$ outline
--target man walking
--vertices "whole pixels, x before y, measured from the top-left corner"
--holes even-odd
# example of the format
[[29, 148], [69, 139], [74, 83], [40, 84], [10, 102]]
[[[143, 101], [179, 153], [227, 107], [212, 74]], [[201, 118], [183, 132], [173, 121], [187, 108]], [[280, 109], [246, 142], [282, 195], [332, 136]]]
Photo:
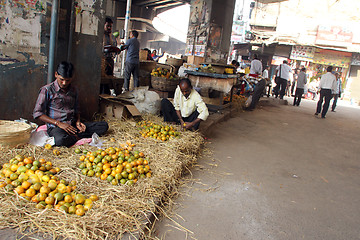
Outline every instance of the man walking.
[[294, 99], [293, 105], [295, 106], [299, 106], [301, 101], [302, 96], [304, 92], [304, 88], [307, 83], [307, 81], [306, 68], [302, 68], [300, 73], [297, 76], [297, 83]]
[[342, 88], [341, 83], [341, 79], [339, 73], [335, 73], [336, 79], [336, 87], [334, 93], [333, 91], [333, 95], [334, 101], [333, 99], [332, 110], [330, 111], [335, 112], [335, 110], [337, 103], [338, 98], [341, 97]]
[[[317, 104], [317, 109], [315, 115], [318, 115], [321, 111], [321, 118], [325, 118], [327, 112], [329, 107], [330, 101], [332, 97], [332, 90], [334, 93], [336, 86], [336, 79], [335, 75], [332, 74], [333, 67], [329, 66], [327, 69], [327, 73], [323, 75], [322, 76], [320, 82], [320, 98]], [[324, 98], [325, 100], [324, 104], [322, 107], [323, 101]]]
[[276, 86], [274, 90], [276, 99], [279, 94], [280, 94], [280, 99], [283, 99], [287, 86], [289, 78], [290, 78], [291, 68], [286, 60], [284, 60], [282, 65], [281, 63], [276, 69], [276, 74], [275, 74], [278, 78], [276, 82], [277, 85]]
[[124, 78], [124, 82], [123, 93], [127, 91], [129, 91], [129, 85], [131, 74], [133, 75], [134, 83], [134, 88], [138, 87], [139, 85], [139, 52], [140, 44], [137, 38], [138, 37], [138, 33], [135, 29], [130, 32], [130, 37], [131, 38], [126, 41], [125, 45], [122, 45], [121, 49], [127, 49], [127, 54], [125, 64]]
[[262, 73], [262, 64], [260, 60], [259, 59], [257, 54], [254, 54], [254, 59], [251, 61], [250, 74], [255, 75], [256, 75], [257, 78], [257, 75], [261, 75]]

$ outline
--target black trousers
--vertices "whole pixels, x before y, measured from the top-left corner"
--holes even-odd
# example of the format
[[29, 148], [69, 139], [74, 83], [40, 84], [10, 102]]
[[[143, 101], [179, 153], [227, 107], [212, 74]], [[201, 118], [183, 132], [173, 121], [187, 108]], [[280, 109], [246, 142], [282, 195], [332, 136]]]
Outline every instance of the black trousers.
[[265, 79], [261, 79], [263, 80], [259, 81], [255, 87], [254, 91], [252, 95], [252, 101], [248, 109], [255, 109], [256, 106], [260, 99], [261, 95], [262, 95], [265, 88], [266, 83]]
[[[320, 98], [317, 104], [317, 108], [316, 113], [320, 113], [321, 112], [321, 116], [324, 118], [328, 110], [331, 98], [332, 98], [332, 94], [331, 89], [321, 89], [320, 92]], [[323, 101], [324, 98], [325, 100], [324, 104], [323, 106], [323, 110], [322, 107]]]
[[131, 74], [133, 74], [134, 84], [134, 88], [139, 87], [139, 64], [135, 64], [127, 62], [125, 62], [124, 79], [124, 89], [128, 91], [129, 90], [129, 86]]
[[294, 99], [293, 105], [299, 106], [301, 101], [302, 96], [304, 92], [304, 89], [302, 88], [296, 88]]
[[79, 139], [85, 138], [89, 138], [94, 134], [92, 133], [96, 133], [100, 136], [105, 133], [108, 129], [108, 125], [106, 121], [102, 121], [100, 122], [90, 122], [84, 123], [86, 127], [86, 131], [75, 135], [71, 135], [69, 134], [64, 130], [58, 127], [51, 127], [47, 129], [47, 132], [50, 137], [54, 137], [55, 139], [55, 146], [63, 146], [70, 147], [76, 143]]
[[339, 98], [339, 94], [334, 94], [334, 98], [332, 106], [332, 111], [334, 111], [336, 107], [338, 98]]
[[[106, 65], [105, 66], [105, 74], [108, 75], [113, 76], [114, 66], [114, 59], [111, 57], [106, 57], [105, 60]], [[110, 96], [110, 88], [109, 84], [102, 84], [101, 82], [100, 87], [100, 94], [109, 94]]]
[[280, 78], [277, 80], [277, 84], [275, 88], [274, 89], [275, 97], [279, 97], [277, 96], [280, 95], [280, 99], [284, 99], [282, 98], [284, 97], [287, 86], [288, 81], [286, 79]]
[[[180, 124], [180, 120], [177, 115], [175, 108], [171, 102], [167, 99], [163, 98], [161, 102], [161, 111], [165, 122], [174, 122], [178, 124]], [[189, 117], [183, 117], [183, 121], [186, 122], [192, 122], [198, 118], [199, 114], [199, 112], [198, 111], [194, 111]], [[200, 123], [198, 123], [194, 125], [193, 129], [196, 130], [199, 128]]]

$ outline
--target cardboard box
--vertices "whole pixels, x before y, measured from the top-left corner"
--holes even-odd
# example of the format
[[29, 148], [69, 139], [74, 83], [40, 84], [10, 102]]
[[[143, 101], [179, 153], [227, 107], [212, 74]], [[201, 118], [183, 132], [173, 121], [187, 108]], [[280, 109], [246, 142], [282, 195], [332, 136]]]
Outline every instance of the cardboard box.
[[102, 94], [101, 96], [100, 94], [100, 113], [101, 113], [105, 114], [105, 118], [110, 118], [125, 119], [133, 117], [137, 117], [141, 116], [141, 114], [137, 108], [129, 101], [128, 100], [115, 97], [113, 97], [109, 95]]
[[197, 66], [198, 66], [202, 63], [204, 63], [205, 59], [204, 57], [200, 57], [191, 55], [192, 56], [188, 56], [187, 59], [187, 63], [193, 64]]

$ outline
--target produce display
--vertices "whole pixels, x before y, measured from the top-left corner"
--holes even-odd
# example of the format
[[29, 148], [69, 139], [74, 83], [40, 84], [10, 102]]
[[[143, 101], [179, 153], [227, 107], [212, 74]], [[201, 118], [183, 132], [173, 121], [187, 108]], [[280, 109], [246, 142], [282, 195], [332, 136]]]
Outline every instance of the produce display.
[[136, 124], [139, 126], [140, 130], [140, 134], [145, 138], [151, 138], [163, 141], [171, 140], [172, 139], [180, 136], [180, 133], [175, 130], [172, 126], [167, 126], [159, 124], [156, 124], [150, 121], [141, 121]]
[[[141, 152], [132, 149], [135, 145], [128, 141], [126, 145], [122, 145], [121, 148], [115, 147], [116, 148], [110, 147], [104, 150], [100, 150], [93, 152], [89, 152], [85, 150], [82, 153], [84, 154], [79, 158], [82, 163], [78, 164], [82, 174], [90, 177], [94, 176], [107, 181], [113, 185], [123, 184], [132, 185], [138, 181], [138, 179], [142, 179], [147, 177], [151, 177], [152, 172], [151, 172], [149, 164], [149, 159]], [[76, 149], [74, 153], [81, 153], [81, 149]]]
[[212, 73], [216, 73], [215, 69], [213, 68], [211, 64], [207, 65], [202, 65], [198, 70], [199, 72]]
[[[241, 100], [245, 101], [248, 100], [246, 99], [248, 98], [242, 95], [240, 95], [234, 94], [232, 97], [232, 101], [240, 101], [238, 100], [243, 101]], [[224, 101], [229, 102], [230, 102], [230, 96], [225, 96], [223, 99]]]
[[175, 79], [176, 77], [176, 75], [174, 73], [167, 69], [163, 68], [156, 68], [152, 70], [151, 75], [152, 76], [158, 77], [162, 77], [170, 79]]
[[99, 198], [95, 194], [88, 199], [84, 195], [75, 193], [76, 186], [76, 182], [72, 181], [69, 183], [64, 180], [60, 180], [56, 175], [61, 169], [52, 166], [52, 163], [42, 158], [38, 160], [31, 156], [26, 157], [19, 155], [17, 155], [7, 163], [3, 164], [2, 168], [0, 171], [0, 187], [4, 187], [7, 192], [14, 192], [19, 195], [22, 199], [36, 203], [36, 208], [41, 209], [54, 209], [68, 213], [83, 216], [87, 210], [91, 209], [93, 202]]

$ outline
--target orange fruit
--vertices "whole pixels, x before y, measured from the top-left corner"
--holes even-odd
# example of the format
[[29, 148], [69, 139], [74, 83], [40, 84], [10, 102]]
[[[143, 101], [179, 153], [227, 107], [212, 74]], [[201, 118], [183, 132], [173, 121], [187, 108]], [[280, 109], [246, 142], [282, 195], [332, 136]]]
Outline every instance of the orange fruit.
[[71, 203], [73, 200], [71, 196], [70, 195], [66, 195], [64, 198], [64, 201], [68, 203]]
[[14, 191], [18, 194], [20, 195], [21, 194], [25, 192], [25, 189], [23, 187], [19, 186], [17, 187], [16, 187]]
[[99, 199], [97, 195], [92, 195], [88, 198], [91, 199], [93, 201], [97, 201]]
[[39, 191], [42, 186], [41, 183], [38, 182], [34, 184], [33, 183], [32, 188], [34, 188], [35, 191]]
[[47, 186], [42, 186], [40, 189], [40, 193], [49, 194], [51, 191], [51, 189]]
[[36, 193], [36, 191], [32, 188], [28, 188], [30, 189], [27, 189], [25, 193], [27, 197], [28, 197], [32, 198]]
[[84, 203], [86, 199], [84, 195], [80, 194], [76, 194], [75, 199], [75, 203], [78, 204], [83, 204]]
[[83, 216], [85, 213], [85, 209], [83, 208], [77, 208], [75, 212], [75, 214], [79, 216]]
[[43, 201], [47, 198], [47, 194], [43, 193], [39, 193], [38, 195], [37, 193], [37, 199], [39, 202]]
[[49, 205], [53, 205], [55, 201], [55, 198], [53, 196], [49, 196], [45, 199], [45, 203]]
[[27, 181], [24, 181], [22, 184], [22, 188], [26, 189], [25, 190], [29, 188], [31, 185], [31, 183]]
[[33, 162], [31, 158], [25, 158], [24, 161], [23, 161], [25, 165], [30, 164], [34, 163]]
[[48, 150], [52, 148], [52, 145], [48, 144], [47, 144], [43, 147]]
[[77, 209], [76, 208], [75, 206], [70, 206], [68, 209], [68, 213], [71, 214], [75, 214]]

